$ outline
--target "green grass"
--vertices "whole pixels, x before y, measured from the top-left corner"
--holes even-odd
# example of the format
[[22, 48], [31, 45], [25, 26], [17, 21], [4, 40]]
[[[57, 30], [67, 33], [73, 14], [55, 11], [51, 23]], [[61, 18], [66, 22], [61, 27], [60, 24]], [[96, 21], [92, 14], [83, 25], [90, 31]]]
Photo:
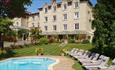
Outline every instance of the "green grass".
[[75, 61], [75, 64], [73, 66], [74, 69], [77, 70], [85, 70], [83, 68], [78, 61]]
[[36, 55], [36, 51], [35, 53], [36, 48], [43, 48], [44, 55], [60, 55], [62, 48], [58, 46], [60, 45], [56, 43], [52, 43], [54, 44], [41, 45], [37, 45], [33, 46], [29, 47], [31, 46], [20, 49], [17, 49], [15, 50], [16, 56], [23, 56], [23, 55], [25, 56], [28, 55], [26, 56], [31, 55]]
[[32, 55], [36, 55], [36, 51], [35, 53], [36, 48], [43, 48], [44, 52], [44, 55], [56, 55], [54, 56], [59, 55], [61, 55], [62, 51], [62, 49], [68, 49], [77, 48], [81, 49], [88, 50], [94, 47], [90, 44], [68, 44], [64, 47], [59, 47], [59, 43], [54, 43], [52, 44], [42, 45], [28, 46], [29, 47], [25, 46], [24, 48], [18, 49], [15, 50], [16, 56], [25, 56]]
[[65, 48], [66, 49], [79, 48], [77, 49], [89, 50], [93, 48], [92, 44], [80, 44], [70, 43], [72, 44], [67, 44]]

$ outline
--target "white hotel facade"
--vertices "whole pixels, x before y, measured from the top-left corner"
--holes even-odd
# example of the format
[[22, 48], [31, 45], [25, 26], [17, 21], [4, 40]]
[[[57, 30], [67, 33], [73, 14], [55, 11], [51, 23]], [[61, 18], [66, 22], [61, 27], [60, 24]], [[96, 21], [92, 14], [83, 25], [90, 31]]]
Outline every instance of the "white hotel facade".
[[[87, 39], [91, 41], [92, 40], [94, 29], [93, 31], [91, 27], [93, 18], [92, 15], [92, 8], [91, 3], [87, 0], [69, 0], [68, 2], [63, 0], [61, 1], [63, 2], [57, 3], [56, 4], [56, 0], [51, 0], [51, 4], [47, 4], [47, 3], [41, 8], [39, 8], [39, 12], [38, 13], [33, 15], [29, 15], [26, 20], [27, 21], [23, 23], [23, 25], [26, 24], [25, 26], [28, 28], [34, 27], [38, 27], [43, 31], [39, 34], [47, 36], [49, 38], [53, 38], [53, 39], [57, 38], [61, 40], [62, 39], [66, 39], [70, 37], [76, 40], [76, 41], [80, 41], [87, 40]], [[14, 22], [17, 23], [17, 22], [18, 21]], [[22, 23], [21, 21], [20, 23]]]

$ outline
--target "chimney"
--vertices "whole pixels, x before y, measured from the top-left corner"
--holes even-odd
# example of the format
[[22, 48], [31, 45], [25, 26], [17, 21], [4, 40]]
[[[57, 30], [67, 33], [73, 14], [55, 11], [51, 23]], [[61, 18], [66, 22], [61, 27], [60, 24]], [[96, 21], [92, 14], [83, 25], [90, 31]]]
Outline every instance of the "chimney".
[[51, 4], [56, 3], [56, 0], [51, 0]]

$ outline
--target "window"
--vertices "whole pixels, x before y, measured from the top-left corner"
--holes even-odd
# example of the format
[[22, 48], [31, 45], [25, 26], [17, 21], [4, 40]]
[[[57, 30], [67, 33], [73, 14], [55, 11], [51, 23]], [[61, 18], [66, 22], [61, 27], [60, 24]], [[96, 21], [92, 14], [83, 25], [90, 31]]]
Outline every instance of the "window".
[[65, 3], [64, 6], [64, 10], [67, 9], [67, 5]]
[[78, 19], [79, 17], [79, 12], [75, 12], [75, 19]]
[[56, 10], [56, 6], [54, 6], [53, 9], [54, 13]]
[[88, 11], [88, 14], [90, 14], [90, 11]]
[[44, 26], [46, 32], [48, 30], [48, 26]]
[[90, 18], [89, 20], [90, 24], [92, 21]]
[[35, 27], [34, 23], [32, 23], [32, 27]]
[[64, 30], [67, 30], [67, 24], [64, 24]]
[[72, 5], [72, 1], [70, 1], [69, 3], [68, 1], [68, 6], [71, 6]]
[[79, 29], [79, 23], [75, 23], [75, 29]]
[[32, 19], [35, 20], [35, 16], [32, 16]]
[[78, 8], [79, 6], [79, 2], [75, 2], [74, 4], [74, 8]]
[[67, 14], [64, 14], [64, 20], [67, 20]]
[[45, 9], [45, 13], [47, 13], [48, 9], [46, 7]]
[[16, 25], [17, 26], [20, 24], [17, 22]]
[[47, 22], [48, 21], [48, 17], [45, 17], [45, 21]]
[[53, 21], [56, 21], [56, 16], [53, 16]]
[[53, 30], [57, 30], [57, 29], [56, 25], [53, 25]]

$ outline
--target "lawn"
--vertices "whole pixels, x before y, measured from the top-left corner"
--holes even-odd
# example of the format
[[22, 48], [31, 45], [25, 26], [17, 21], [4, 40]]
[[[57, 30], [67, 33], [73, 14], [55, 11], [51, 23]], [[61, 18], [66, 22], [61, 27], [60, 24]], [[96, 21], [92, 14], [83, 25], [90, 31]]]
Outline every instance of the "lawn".
[[35, 53], [36, 48], [43, 48], [44, 52], [44, 55], [56, 55], [54, 56], [58, 55], [56, 56], [61, 55], [62, 51], [62, 49], [68, 49], [77, 48], [81, 49], [88, 50], [92, 49], [94, 47], [90, 44], [68, 44], [64, 47], [59, 47], [59, 43], [51, 43], [53, 44], [41, 45], [27, 46], [26, 46], [23, 48], [14, 50], [16, 54], [16, 56], [25, 56], [32, 55], [36, 55], [36, 51]]
[[[57, 56], [61, 55], [62, 51], [62, 49], [68, 49], [77, 48], [81, 49], [88, 50], [92, 49], [94, 47], [90, 44], [72, 44], [74, 43], [68, 44], [64, 47], [59, 47], [59, 43], [51, 43], [53, 44], [41, 45], [27, 46], [26, 46], [23, 48], [14, 50], [16, 54], [14, 55], [17, 56], [29, 56], [36, 55], [36, 51], [35, 53], [36, 48], [43, 48], [44, 52], [44, 55], [52, 55]], [[84, 70], [80, 64], [79, 65], [78, 61], [75, 60], [75, 64], [73, 66], [74, 69], [77, 70]]]

